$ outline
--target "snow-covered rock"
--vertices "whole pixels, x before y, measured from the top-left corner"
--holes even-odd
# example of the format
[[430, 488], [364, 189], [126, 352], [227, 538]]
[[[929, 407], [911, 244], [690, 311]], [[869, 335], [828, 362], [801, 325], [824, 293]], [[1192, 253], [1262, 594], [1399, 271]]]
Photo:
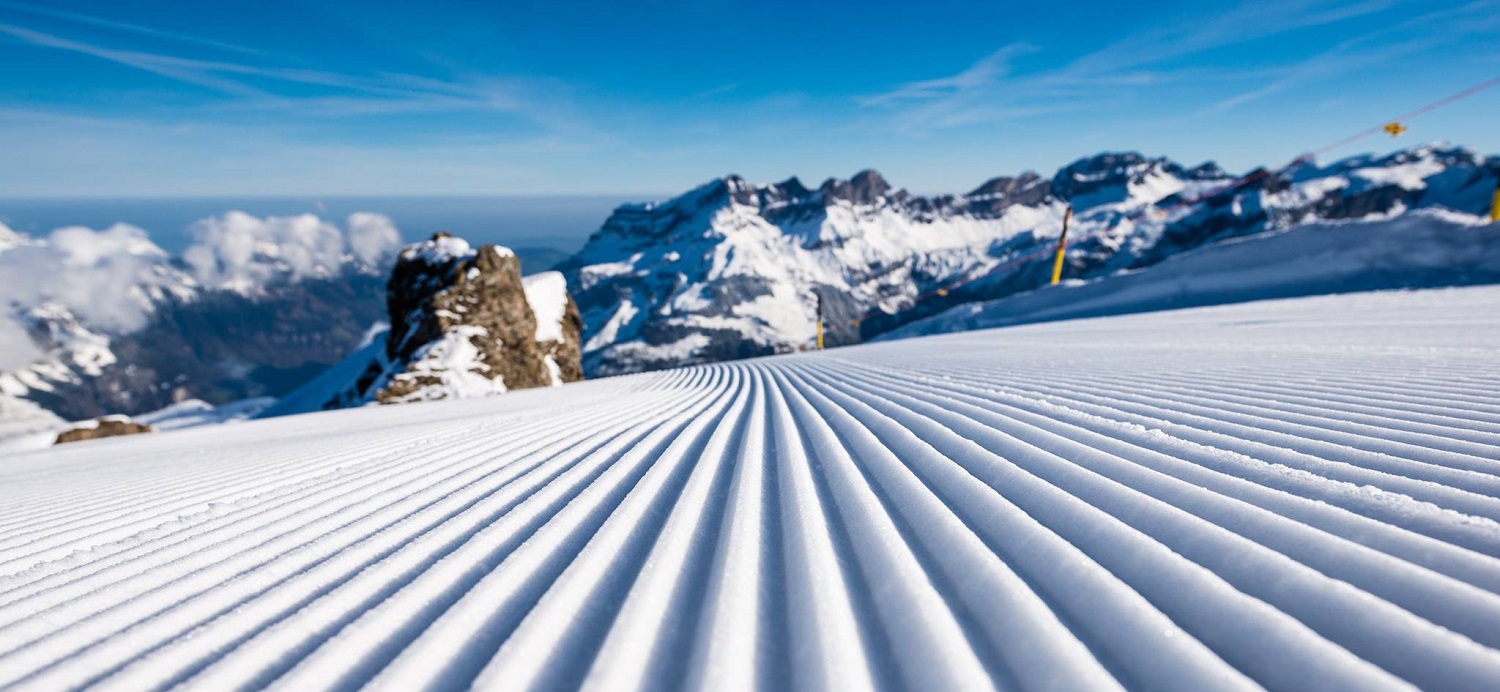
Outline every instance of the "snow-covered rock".
[[518, 257], [506, 248], [490, 245], [474, 249], [466, 241], [440, 232], [431, 239], [407, 246], [400, 254], [386, 289], [390, 328], [366, 346], [262, 413], [266, 417], [367, 404], [482, 397], [519, 389], [558, 385], [583, 378], [578, 349], [581, 323], [561, 275], [550, 271], [522, 279]]

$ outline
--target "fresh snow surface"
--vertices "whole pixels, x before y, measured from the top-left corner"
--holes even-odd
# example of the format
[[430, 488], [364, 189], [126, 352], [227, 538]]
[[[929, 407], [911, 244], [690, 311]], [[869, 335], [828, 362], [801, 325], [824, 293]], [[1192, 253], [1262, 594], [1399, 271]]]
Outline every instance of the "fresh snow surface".
[[32, 401], [7, 395], [0, 386], [0, 457], [17, 451], [43, 448], [52, 445], [59, 431], [68, 427], [66, 421]]
[[216, 425], [244, 420], [255, 416], [276, 402], [274, 397], [253, 397], [216, 406], [198, 399], [189, 399], [149, 413], [133, 416], [135, 421], [151, 425], [155, 431], [173, 430], [204, 425]]
[[620, 377], [479, 400], [358, 409], [83, 443], [4, 457], [0, 474], [0, 688], [235, 689], [509, 689], [1066, 689], [1500, 689], [1500, 287], [1315, 297], [1032, 325]]
[[561, 272], [547, 271], [523, 277], [523, 286], [527, 301], [533, 311], [537, 325], [535, 338], [539, 342], [563, 341], [563, 325], [568, 297], [565, 277]]

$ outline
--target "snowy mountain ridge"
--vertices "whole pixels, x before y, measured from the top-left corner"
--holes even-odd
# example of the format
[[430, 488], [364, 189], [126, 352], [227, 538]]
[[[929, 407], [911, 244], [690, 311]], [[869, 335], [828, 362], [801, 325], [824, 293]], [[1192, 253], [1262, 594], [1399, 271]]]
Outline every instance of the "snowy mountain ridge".
[[584, 369], [595, 374], [613, 374], [796, 350], [812, 340], [817, 306], [821, 301], [832, 344], [856, 343], [959, 304], [999, 297], [1038, 287], [1051, 269], [1045, 262], [1019, 261], [1055, 243], [1067, 206], [1075, 208], [1066, 268], [1069, 277], [1092, 277], [1150, 265], [1179, 252], [1216, 241], [1321, 220], [1387, 218], [1415, 208], [1440, 207], [1476, 214], [1486, 212], [1500, 169], [1500, 157], [1482, 157], [1464, 148], [1432, 143], [1381, 157], [1359, 155], [1323, 166], [1305, 161], [1284, 171], [1231, 175], [1212, 162], [1191, 167], [1134, 153], [1107, 153], [1075, 161], [1047, 179], [1033, 172], [991, 179], [967, 194], [921, 197], [896, 188], [872, 170], [809, 188], [796, 178], [759, 187], [731, 174], [664, 202], [621, 206], [564, 269], [585, 321]]

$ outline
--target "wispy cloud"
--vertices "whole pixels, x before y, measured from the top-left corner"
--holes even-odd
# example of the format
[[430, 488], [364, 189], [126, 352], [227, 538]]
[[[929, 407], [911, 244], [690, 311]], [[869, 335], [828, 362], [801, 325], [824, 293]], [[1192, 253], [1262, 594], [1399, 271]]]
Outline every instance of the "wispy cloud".
[[1439, 39], [1420, 39], [1382, 47], [1377, 50], [1352, 52], [1342, 47], [1321, 53], [1284, 70], [1282, 76], [1252, 89], [1218, 101], [1189, 113], [1179, 120], [1188, 120], [1224, 112], [1249, 104], [1290, 89], [1351, 73], [1363, 69], [1389, 63], [1403, 56], [1431, 50], [1439, 45]]
[[[45, 32], [12, 23], [0, 23], [0, 33], [34, 46], [86, 55], [202, 88], [228, 98], [204, 107], [207, 111], [279, 111], [302, 117], [345, 117], [421, 113], [488, 112], [510, 114], [547, 130], [579, 133], [586, 130], [569, 99], [567, 87], [556, 80], [507, 78], [488, 74], [465, 79], [442, 79], [412, 74], [382, 73], [366, 76], [323, 70], [287, 67], [251, 60], [206, 60], [159, 52], [125, 49]], [[153, 36], [161, 32], [130, 25]], [[323, 87], [313, 93], [294, 87]]]
[[11, 24], [0, 23], [0, 34], [8, 35], [31, 45], [84, 54], [119, 64], [132, 67], [165, 77], [228, 94], [245, 95], [258, 95], [260, 91], [233, 80], [224, 78], [218, 74], [220, 64], [137, 51], [115, 49], [80, 41], [73, 40]]
[[[1081, 89], [1058, 83], [1048, 85], [1036, 80], [1012, 78], [1014, 62], [1019, 58], [1037, 51], [1036, 47], [1026, 44], [1012, 44], [992, 53], [955, 75], [903, 84], [887, 92], [855, 99], [858, 104], [867, 108], [885, 108], [895, 116], [897, 129], [908, 131], [946, 128], [1017, 117], [1042, 115], [1066, 109], [1074, 105], [1074, 98], [1081, 98]], [[1003, 83], [1010, 91], [1001, 98], [997, 91]], [[1037, 98], [1044, 90], [1049, 98]]]
[[989, 86], [1008, 76], [1015, 58], [1038, 51], [1035, 46], [1019, 43], [1006, 46], [979, 60], [958, 74], [940, 78], [907, 83], [885, 93], [858, 99], [859, 103], [867, 106], [908, 101], [927, 101], [958, 96]]
[[28, 4], [0, 0], [0, 9], [61, 20], [81, 25], [97, 27], [130, 34], [168, 40], [173, 42], [250, 55], [263, 54], [259, 50], [229, 43], [96, 16]]
[[[1114, 98], [1148, 87], [1211, 82], [1219, 84], [1261, 80], [1265, 82], [1205, 108], [1225, 111], [1302, 83], [1328, 77], [1394, 57], [1398, 51], [1417, 47], [1417, 41], [1403, 42], [1401, 50], [1382, 45], [1361, 54], [1352, 43], [1295, 66], [1246, 70], [1208, 67], [1181, 67], [1183, 59], [1279, 34], [1328, 25], [1389, 10], [1401, 0], [1368, 0], [1352, 3], [1323, 0], [1262, 0], [1247, 2], [1211, 17], [1201, 17], [1135, 34], [1055, 68], [1030, 72], [1014, 69], [1018, 59], [1040, 52], [1036, 47], [1019, 43], [1004, 47], [951, 76], [902, 84], [885, 92], [855, 99], [861, 107], [884, 110], [899, 130], [922, 131], [1105, 106]], [[1489, 4], [1494, 0], [1479, 0], [1475, 5]]]
[[1434, 50], [1464, 34], [1500, 34], [1500, 18], [1495, 14], [1500, 5], [1498, 0], [1477, 0], [1462, 6], [1420, 14], [1367, 33], [1334, 44], [1331, 48], [1283, 70], [1281, 75], [1255, 88], [1208, 105], [1186, 115], [1184, 120], [1225, 112], [1290, 89], [1334, 78], [1364, 69], [1395, 63], [1402, 58]]
[[698, 92], [687, 97], [684, 101], [695, 101], [706, 100], [732, 92], [738, 89], [742, 86], [742, 82], [735, 82], [725, 84]]
[[1066, 71], [1077, 73], [1108, 73], [1190, 56], [1298, 30], [1322, 26], [1384, 11], [1396, 4], [1398, 0], [1368, 0], [1352, 3], [1335, 0], [1252, 0], [1211, 16], [1190, 18], [1179, 23], [1127, 37], [1098, 51], [1082, 57], [1070, 64]]

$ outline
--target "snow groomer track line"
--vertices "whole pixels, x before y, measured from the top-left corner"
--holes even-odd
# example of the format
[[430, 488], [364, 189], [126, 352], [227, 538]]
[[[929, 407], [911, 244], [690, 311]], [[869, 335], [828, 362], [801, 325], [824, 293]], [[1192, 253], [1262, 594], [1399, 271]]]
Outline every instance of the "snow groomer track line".
[[74, 445], [8, 458], [0, 468], [0, 687], [20, 689], [465, 689], [1112, 689], [1500, 689], [1500, 316], [1494, 287], [1321, 297], [1016, 327], [624, 377], [472, 401], [360, 409]]

